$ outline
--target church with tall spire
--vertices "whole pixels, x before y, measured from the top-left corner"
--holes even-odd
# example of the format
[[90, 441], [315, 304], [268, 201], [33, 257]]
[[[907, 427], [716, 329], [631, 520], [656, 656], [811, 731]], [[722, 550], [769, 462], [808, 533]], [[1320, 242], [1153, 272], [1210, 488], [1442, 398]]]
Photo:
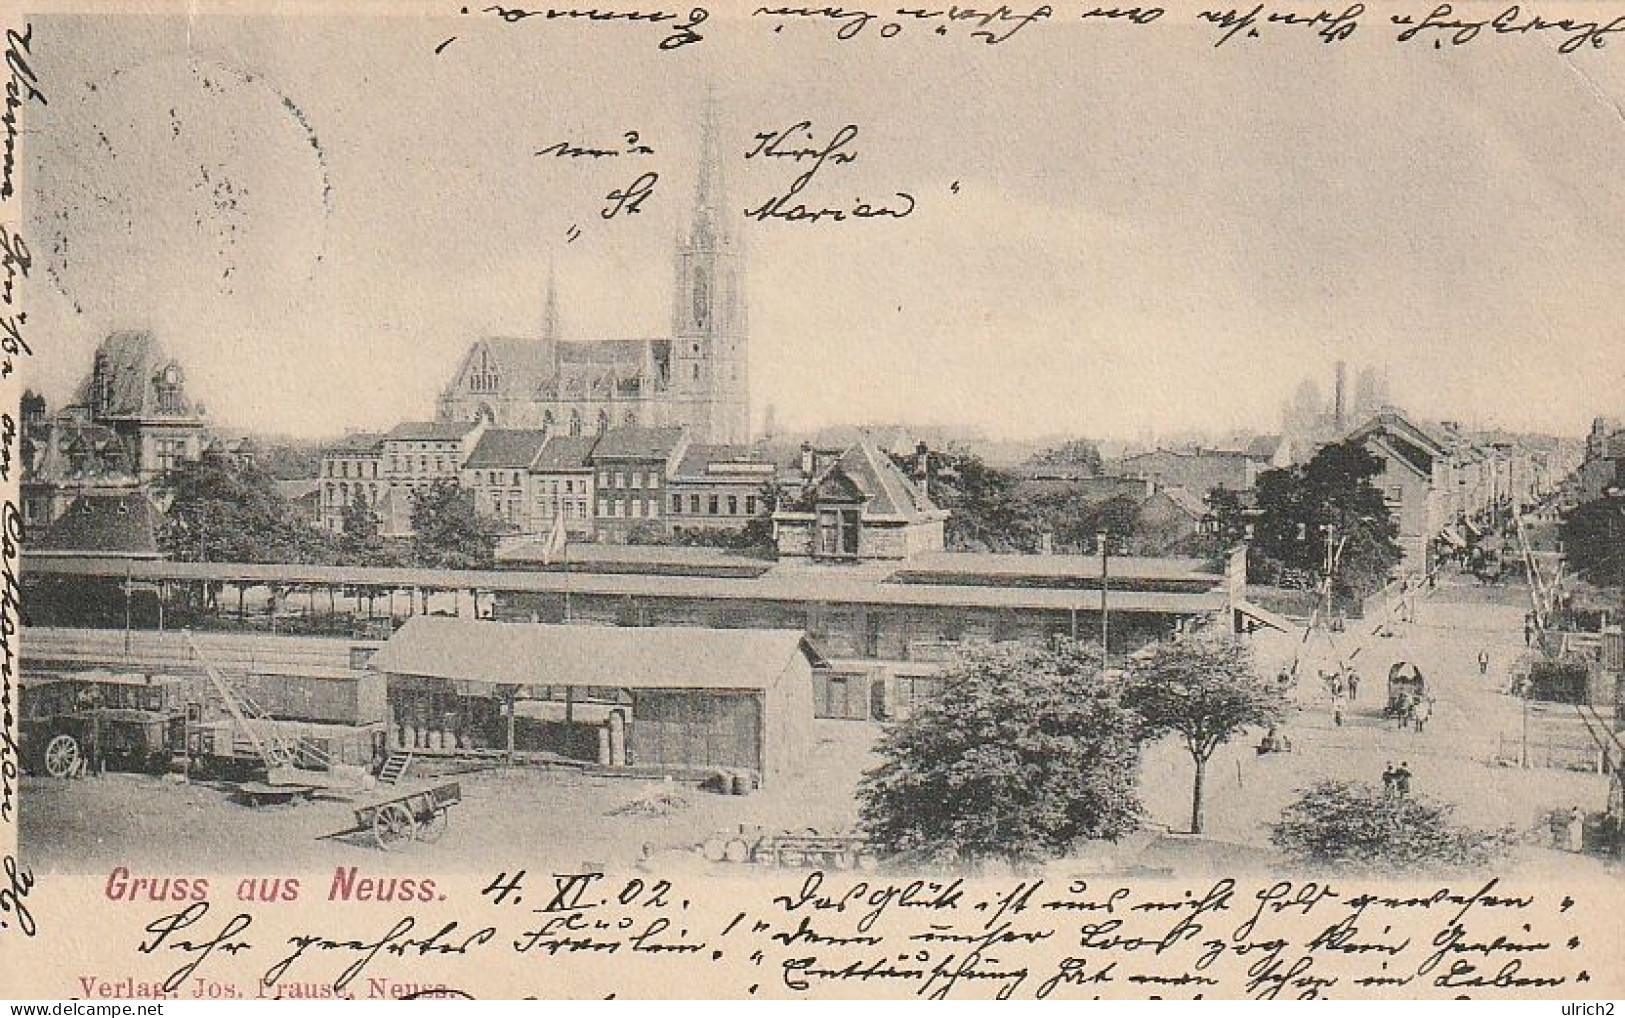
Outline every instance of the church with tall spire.
[[714, 102], [707, 98], [702, 122], [700, 158], [691, 213], [674, 240], [673, 311], [669, 337], [576, 339], [563, 336], [555, 281], [550, 271], [539, 336], [483, 338], [472, 343], [437, 402], [437, 416], [444, 421], [483, 421], [495, 428], [537, 428], [563, 435], [596, 435], [616, 427], [682, 428], [695, 443], [742, 444], [749, 442], [748, 334], [742, 245], [726, 211]]

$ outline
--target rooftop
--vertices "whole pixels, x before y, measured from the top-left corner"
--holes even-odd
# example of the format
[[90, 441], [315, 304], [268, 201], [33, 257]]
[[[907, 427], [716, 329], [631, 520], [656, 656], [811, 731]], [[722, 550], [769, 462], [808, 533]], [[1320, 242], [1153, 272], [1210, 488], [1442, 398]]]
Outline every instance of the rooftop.
[[652, 689], [764, 690], [776, 685], [794, 656], [817, 660], [801, 631], [738, 629], [716, 630], [687, 627], [604, 627], [488, 622], [417, 615], [397, 631], [369, 663], [380, 672], [466, 681], [524, 685], [593, 686]]
[[384, 440], [389, 441], [457, 440], [462, 438], [477, 426], [474, 422], [464, 421], [434, 421], [432, 422], [406, 422], [399, 424], [384, 436]]
[[678, 447], [683, 437], [682, 428], [658, 428], [622, 427], [609, 429], [598, 440], [592, 452], [593, 459], [663, 459], [670, 456]]
[[528, 469], [547, 440], [548, 434], [544, 429], [488, 429], [483, 433], [465, 464], [465, 468], [499, 468]]
[[158, 543], [159, 513], [145, 492], [136, 491], [117, 495], [86, 494], [76, 498], [60, 518], [29, 544], [29, 553], [36, 554], [131, 558], [157, 558], [161, 554]]

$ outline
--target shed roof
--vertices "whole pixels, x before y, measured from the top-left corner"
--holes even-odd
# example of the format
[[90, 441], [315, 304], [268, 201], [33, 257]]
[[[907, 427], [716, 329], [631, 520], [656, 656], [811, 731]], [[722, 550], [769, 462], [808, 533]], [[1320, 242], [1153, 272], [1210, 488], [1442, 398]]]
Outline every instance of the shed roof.
[[747, 629], [716, 630], [684, 627], [638, 628], [491, 622], [420, 616], [410, 619], [369, 662], [381, 672], [500, 684], [594, 686], [652, 689], [762, 690], [774, 687], [796, 654], [816, 662], [816, 655], [800, 631]]

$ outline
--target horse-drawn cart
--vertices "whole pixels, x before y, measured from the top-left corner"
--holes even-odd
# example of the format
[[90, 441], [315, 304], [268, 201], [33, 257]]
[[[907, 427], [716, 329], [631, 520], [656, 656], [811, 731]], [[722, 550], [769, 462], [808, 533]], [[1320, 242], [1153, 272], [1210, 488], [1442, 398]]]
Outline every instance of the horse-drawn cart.
[[400, 794], [392, 798], [358, 807], [354, 811], [355, 824], [350, 828], [324, 836], [330, 838], [370, 833], [378, 847], [386, 852], [400, 850], [413, 841], [432, 843], [441, 839], [449, 825], [449, 809], [461, 801], [460, 783], [452, 782]]

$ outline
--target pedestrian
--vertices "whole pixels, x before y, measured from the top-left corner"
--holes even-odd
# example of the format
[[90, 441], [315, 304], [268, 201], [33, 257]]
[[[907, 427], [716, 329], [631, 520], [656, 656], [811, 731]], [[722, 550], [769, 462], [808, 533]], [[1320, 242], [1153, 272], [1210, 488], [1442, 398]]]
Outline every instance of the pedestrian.
[[1585, 815], [1577, 804], [1570, 811], [1567, 827], [1567, 846], [1569, 851], [1576, 853], [1584, 852], [1584, 833]]
[[1424, 731], [1425, 725], [1430, 718], [1432, 710], [1432, 700], [1428, 697], [1421, 697], [1415, 705], [1414, 710], [1415, 732], [1420, 733]]
[[1478, 664], [1481, 675], [1487, 675], [1490, 659], [1487, 649], [1481, 649], [1478, 655]]
[[1360, 678], [1356, 671], [1351, 670], [1348, 677], [1348, 684], [1349, 698], [1351, 702], [1357, 701], [1358, 697], [1358, 690]]
[[1343, 723], [1343, 711], [1344, 699], [1340, 688], [1335, 690], [1332, 695], [1332, 707], [1334, 724], [1340, 727]]
[[1400, 797], [1407, 797], [1410, 792], [1410, 784], [1412, 775], [1408, 767], [1408, 763], [1403, 761], [1394, 773], [1395, 794]]
[[1392, 797], [1396, 795], [1396, 773], [1392, 761], [1387, 761], [1382, 776], [1385, 796]]

